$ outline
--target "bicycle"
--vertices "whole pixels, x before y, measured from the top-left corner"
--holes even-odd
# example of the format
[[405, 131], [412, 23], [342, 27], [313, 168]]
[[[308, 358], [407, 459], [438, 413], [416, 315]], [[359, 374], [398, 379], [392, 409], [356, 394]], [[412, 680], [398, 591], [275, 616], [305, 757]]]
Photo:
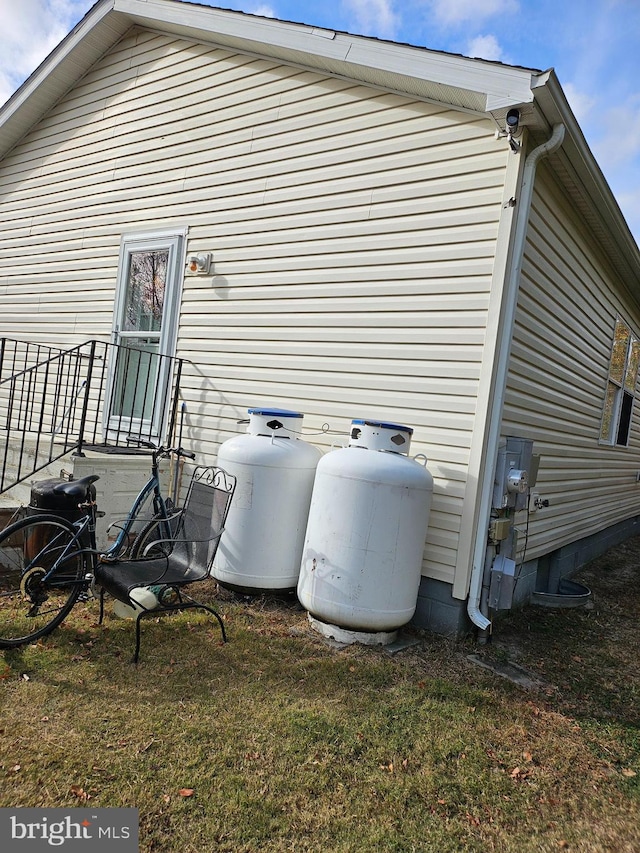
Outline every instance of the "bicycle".
[[[56, 485], [54, 492], [77, 501], [82, 515], [72, 522], [52, 513], [29, 516], [8, 526], [0, 534], [0, 648], [14, 648], [37, 640], [50, 633], [61, 624], [81, 596], [88, 597], [92, 591], [94, 573], [97, 560], [107, 562], [120, 558], [129, 546], [131, 534], [144, 506], [152, 494], [153, 516], [136, 534], [130, 553], [133, 558], [165, 554], [166, 541], [172, 538], [180, 513], [169, 499], [165, 500], [161, 492], [159, 476], [160, 459], [170, 456], [192, 459], [196, 456], [179, 448], [156, 447], [147, 441], [138, 444], [152, 449], [151, 474], [135, 499], [113, 543], [103, 552], [96, 547], [96, 520], [98, 513], [93, 485], [100, 477], [94, 474]], [[163, 540], [158, 553], [154, 552], [154, 543]]]
[[[171, 448], [157, 447], [151, 442], [137, 438], [132, 440], [141, 447], [151, 449], [151, 475], [136, 497], [115, 541], [103, 554], [104, 558], [122, 557], [127, 549], [131, 532], [143, 507], [152, 493], [153, 512], [151, 517], [136, 534], [128, 556], [135, 559], [143, 555], [155, 555], [164, 551], [152, 550], [148, 546], [157, 541], [171, 539], [175, 529], [175, 523], [179, 516], [179, 512], [172, 498], [164, 499], [161, 491], [159, 467], [160, 460], [164, 458], [175, 457], [178, 464], [180, 459], [194, 460], [196, 455], [181, 448]], [[177, 477], [174, 482], [174, 486], [177, 490]]]

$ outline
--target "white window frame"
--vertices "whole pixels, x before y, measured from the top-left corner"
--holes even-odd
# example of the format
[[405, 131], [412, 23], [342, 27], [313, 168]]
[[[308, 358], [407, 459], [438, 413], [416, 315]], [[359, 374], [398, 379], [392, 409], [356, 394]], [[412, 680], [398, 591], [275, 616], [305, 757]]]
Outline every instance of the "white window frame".
[[[600, 433], [600, 443], [614, 447], [629, 447], [632, 421], [638, 378], [638, 369], [640, 365], [640, 337], [634, 333], [629, 323], [621, 317], [617, 315], [613, 333], [608, 374], [603, 405]], [[619, 330], [625, 333], [626, 341], [623, 346], [619, 346], [618, 339]]]
[[[123, 315], [126, 305], [126, 293], [131, 255], [135, 253], [157, 251], [168, 251], [165, 294], [161, 330], [158, 336], [158, 354], [175, 357], [179, 322], [179, 311], [182, 295], [186, 258], [187, 228], [128, 233], [122, 236], [120, 246], [112, 328], [112, 341], [116, 344], [123, 344], [129, 338], [138, 338], [145, 335], [139, 331], [129, 332], [122, 331]], [[169, 411], [157, 412], [153, 423], [124, 418], [110, 417], [110, 412], [105, 409], [103, 427], [106, 435], [112, 439], [121, 434], [140, 432], [158, 442], [166, 426]], [[107, 400], [111, 399], [111, 390], [116, 380], [114, 358], [110, 367]], [[164, 366], [165, 381], [169, 380], [169, 360], [165, 359]], [[159, 385], [163, 378], [159, 377]]]

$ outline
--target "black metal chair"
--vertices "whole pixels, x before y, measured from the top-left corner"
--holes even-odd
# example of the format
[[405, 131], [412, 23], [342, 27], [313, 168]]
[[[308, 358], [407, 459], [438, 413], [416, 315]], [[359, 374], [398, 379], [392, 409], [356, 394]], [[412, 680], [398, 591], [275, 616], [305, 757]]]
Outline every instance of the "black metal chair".
[[[220, 540], [235, 487], [235, 478], [221, 468], [197, 467], [193, 473], [175, 537], [169, 540], [156, 539], [146, 550], [151, 556], [140, 559], [98, 562], [95, 573], [95, 580], [100, 590], [100, 624], [104, 617], [104, 592], [136, 610], [136, 646], [133, 660], [137, 664], [140, 650], [140, 623], [142, 618], [190, 608], [201, 608], [212, 614], [218, 620], [224, 643], [226, 639], [225, 627], [219, 614], [208, 605], [194, 599], [184, 591], [188, 585], [208, 579], [212, 563]], [[144, 596], [132, 597], [132, 592], [151, 587], [154, 594], [153, 607], [144, 607]]]

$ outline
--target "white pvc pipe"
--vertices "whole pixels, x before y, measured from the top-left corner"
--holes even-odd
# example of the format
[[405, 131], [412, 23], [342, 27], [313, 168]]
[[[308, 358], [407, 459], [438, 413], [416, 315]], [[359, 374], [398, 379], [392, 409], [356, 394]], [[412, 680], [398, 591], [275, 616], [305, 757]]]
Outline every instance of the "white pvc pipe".
[[512, 336], [518, 298], [519, 286], [536, 170], [539, 161], [559, 148], [564, 140], [565, 126], [560, 123], [555, 125], [550, 139], [531, 151], [525, 162], [521, 191], [517, 211], [511, 267], [507, 280], [505, 296], [505, 308], [500, 335], [494, 393], [486, 449], [481, 474], [480, 503], [467, 610], [471, 622], [482, 630], [487, 630], [492, 623], [481, 611], [480, 607], [485, 568], [485, 555], [487, 544], [487, 532], [490, 520], [494, 473], [497, 460], [503, 406], [505, 397]]

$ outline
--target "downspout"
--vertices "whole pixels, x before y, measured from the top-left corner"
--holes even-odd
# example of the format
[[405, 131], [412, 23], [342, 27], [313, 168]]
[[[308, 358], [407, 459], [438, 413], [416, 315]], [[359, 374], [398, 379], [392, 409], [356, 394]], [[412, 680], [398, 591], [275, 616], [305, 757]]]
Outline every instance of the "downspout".
[[508, 276], [504, 302], [505, 307], [502, 320], [486, 451], [481, 478], [480, 505], [467, 608], [468, 615], [474, 625], [486, 631], [492, 623], [482, 612], [480, 608], [485, 571], [485, 558], [487, 542], [487, 532], [490, 520], [494, 473], [497, 459], [504, 400], [505, 396], [512, 335], [515, 318], [527, 230], [537, 165], [542, 158], [556, 151], [563, 143], [566, 127], [560, 123], [554, 125], [551, 137], [528, 154], [524, 167], [522, 183], [517, 212], [510, 272]]

